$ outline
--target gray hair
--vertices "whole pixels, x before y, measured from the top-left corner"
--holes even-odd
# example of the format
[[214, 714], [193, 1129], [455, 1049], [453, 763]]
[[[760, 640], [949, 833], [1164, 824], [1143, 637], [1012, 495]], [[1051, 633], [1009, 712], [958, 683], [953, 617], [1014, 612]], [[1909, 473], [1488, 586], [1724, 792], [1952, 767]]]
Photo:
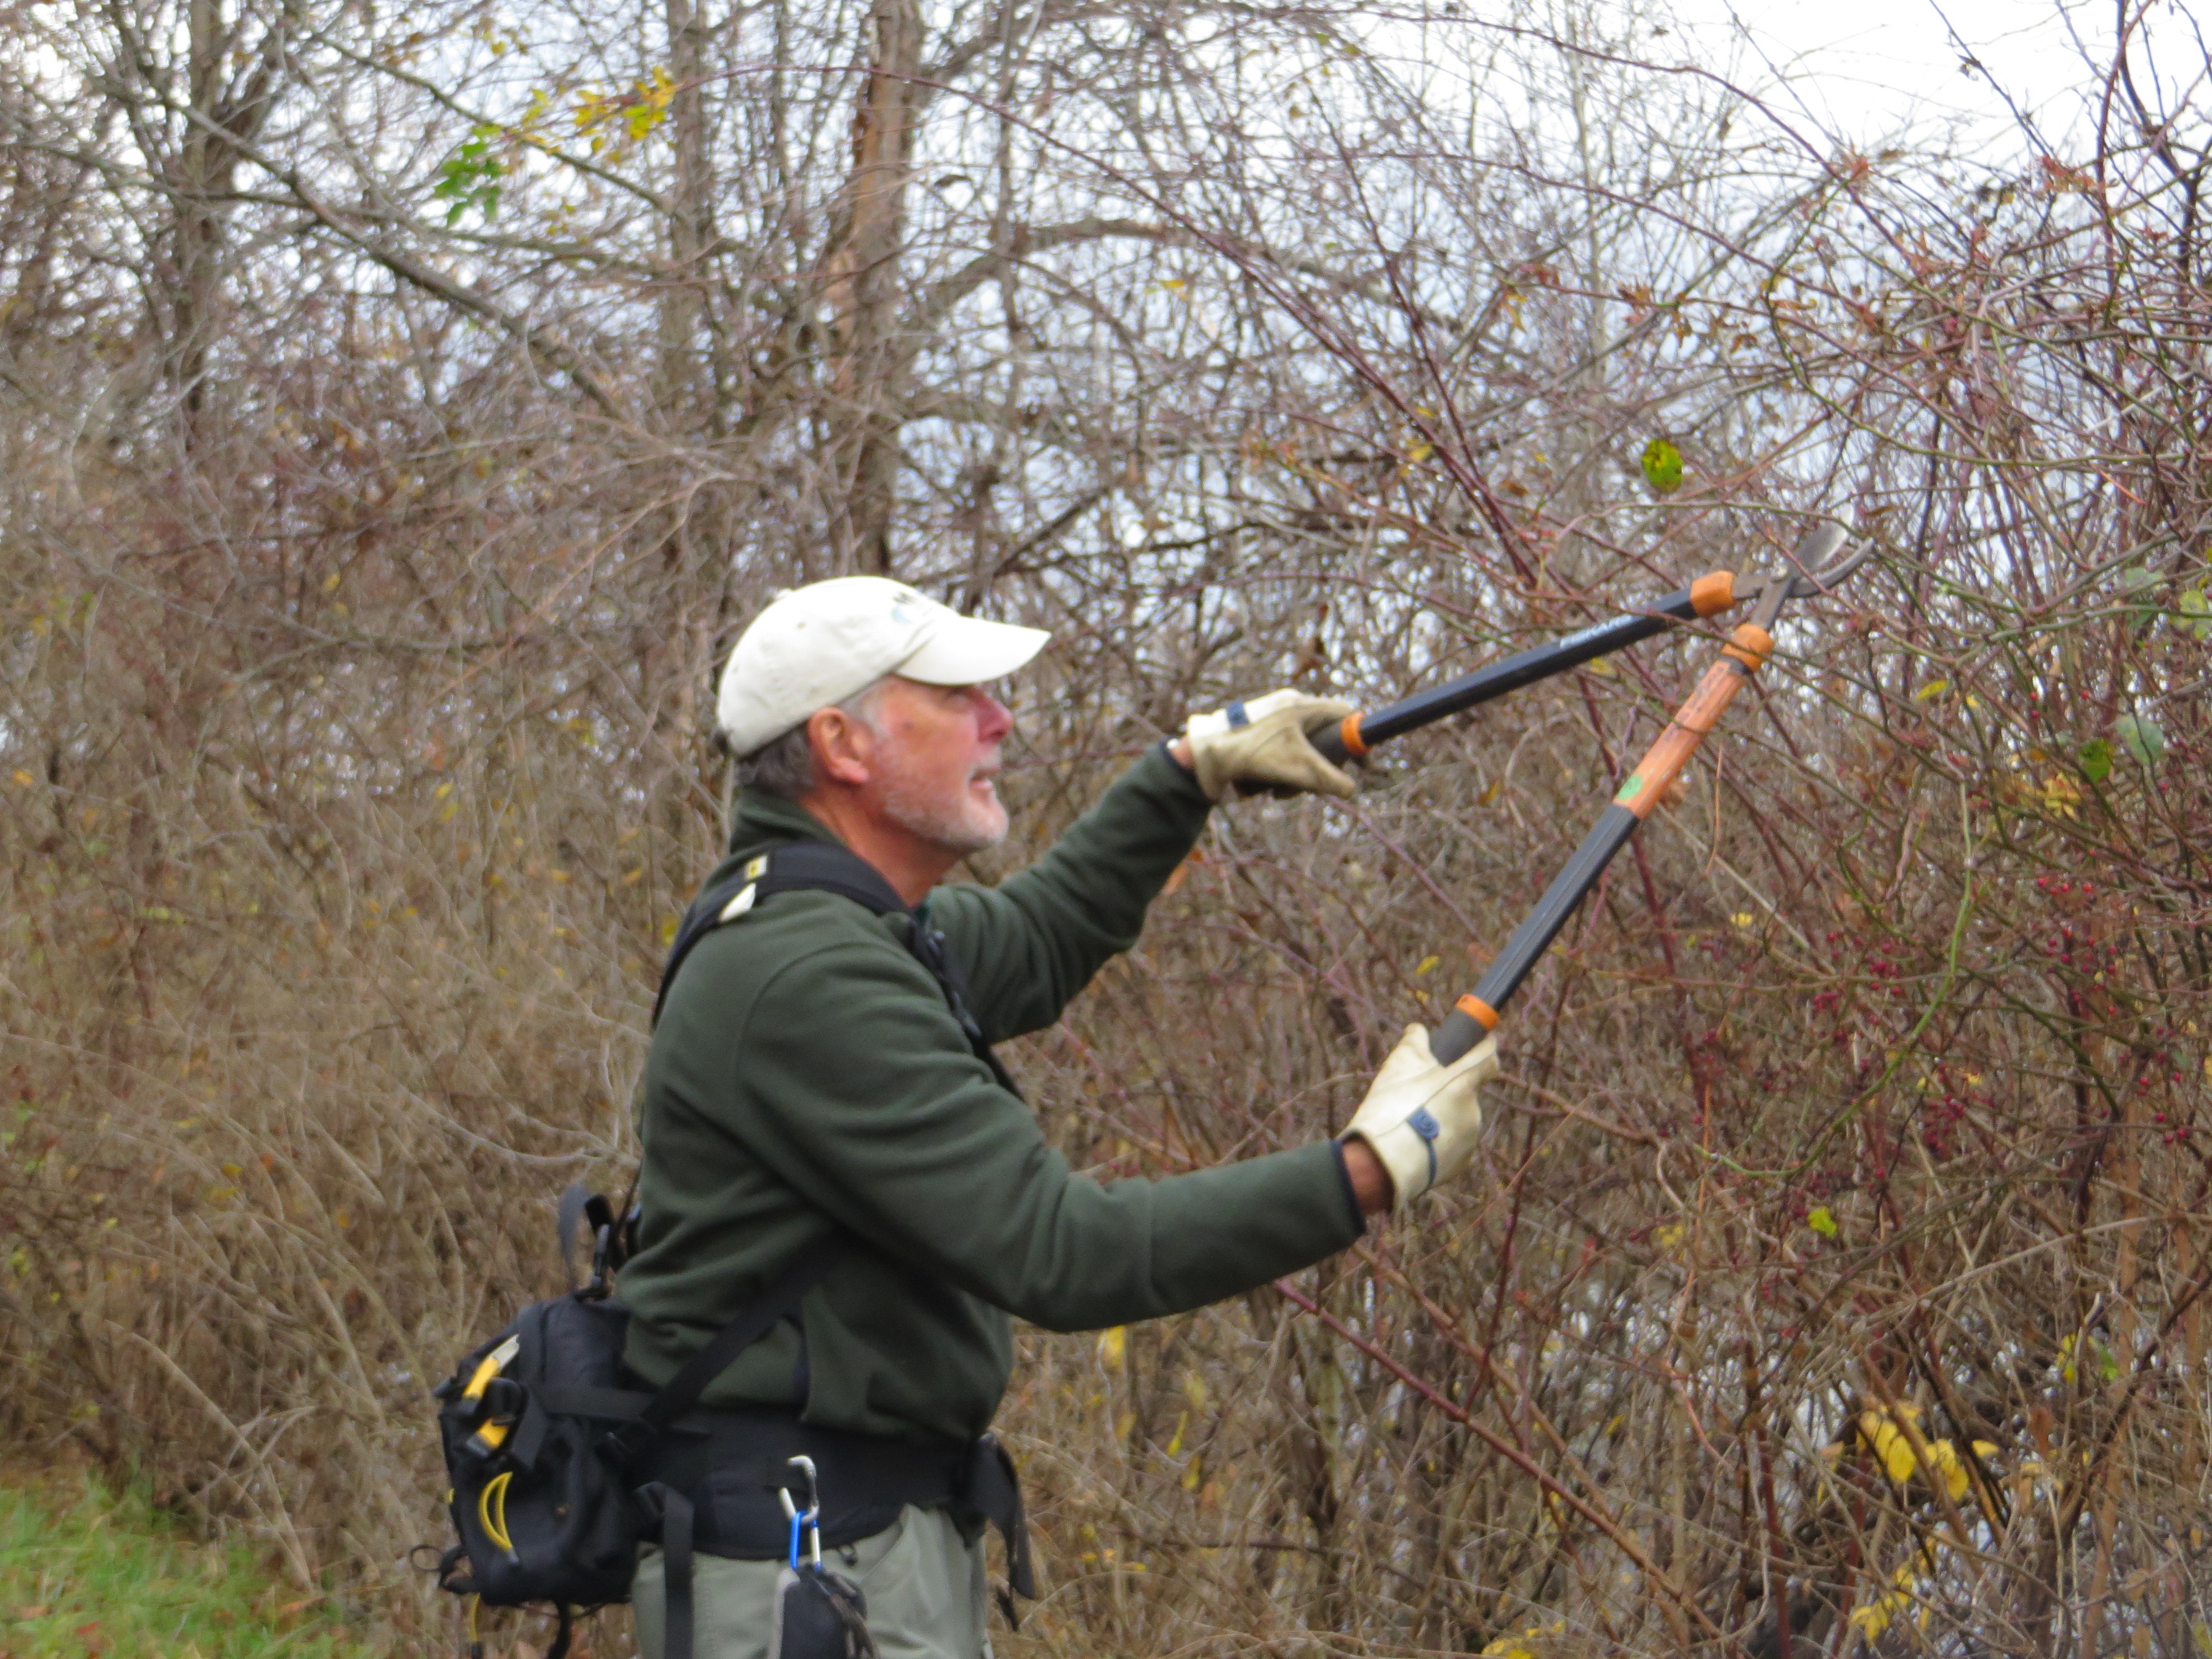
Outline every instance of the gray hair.
[[[811, 791], [817, 782], [807, 725], [804, 722], [732, 762], [732, 781], [738, 793], [760, 793], [795, 799]], [[873, 711], [878, 697], [890, 676], [885, 676], [833, 706], [874, 730]]]

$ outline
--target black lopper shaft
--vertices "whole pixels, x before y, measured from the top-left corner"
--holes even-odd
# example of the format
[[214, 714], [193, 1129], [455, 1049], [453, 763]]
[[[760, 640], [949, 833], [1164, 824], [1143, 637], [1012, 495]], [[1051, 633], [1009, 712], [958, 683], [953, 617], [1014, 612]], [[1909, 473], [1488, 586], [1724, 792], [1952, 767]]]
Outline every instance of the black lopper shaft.
[[[1559, 934], [1613, 858], [1631, 836], [1641, 820], [1626, 806], [1617, 802], [1607, 808], [1486, 970], [1472, 996], [1486, 1008], [1500, 1013]], [[1450, 1064], [1480, 1043], [1491, 1029], [1469, 1012], [1456, 1006], [1431, 1036], [1431, 1053], [1440, 1064]]]
[[1626, 647], [1661, 632], [1677, 622], [1712, 615], [1735, 602], [1731, 573], [1717, 571], [1633, 612], [1620, 615], [1375, 710], [1350, 717], [1341, 726], [1313, 736], [1314, 746], [1334, 764], [1364, 753], [1373, 745]]

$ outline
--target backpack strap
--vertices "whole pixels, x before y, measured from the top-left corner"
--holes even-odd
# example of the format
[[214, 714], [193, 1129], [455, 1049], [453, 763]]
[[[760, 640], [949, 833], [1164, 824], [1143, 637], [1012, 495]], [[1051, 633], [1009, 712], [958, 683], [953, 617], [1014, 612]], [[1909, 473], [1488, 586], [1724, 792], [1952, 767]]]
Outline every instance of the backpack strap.
[[779, 844], [746, 861], [736, 873], [702, 892], [687, 909], [678, 927], [660, 981], [653, 1015], [656, 1026], [678, 969], [701, 939], [720, 926], [740, 918], [763, 900], [789, 890], [824, 890], [848, 899], [877, 915], [897, 914], [910, 917], [908, 949], [937, 981], [974, 1054], [986, 1064], [1000, 1086], [1019, 1097], [1020, 1091], [995, 1054], [969, 1006], [964, 971], [947, 950], [943, 934], [929, 925], [925, 915], [908, 908], [878, 871], [847, 848], [825, 842], [796, 842]]
[[696, 1403], [705, 1389], [746, 1349], [783, 1319], [797, 1312], [805, 1297], [835, 1267], [857, 1252], [858, 1242], [842, 1232], [785, 1268], [753, 1302], [681, 1366], [640, 1412], [638, 1425], [657, 1435]]
[[688, 908], [680, 922], [661, 976], [653, 1013], [656, 1026], [678, 969], [698, 942], [714, 929], [743, 915], [762, 899], [788, 890], [824, 890], [846, 897], [876, 915], [908, 912], [908, 907], [879, 872], [848, 848], [825, 842], [784, 842], [746, 861], [735, 874], [703, 890]]
[[741, 1354], [782, 1320], [795, 1314], [805, 1296], [836, 1267], [859, 1251], [859, 1241], [842, 1231], [825, 1244], [785, 1267], [754, 1300], [684, 1363], [672, 1377], [640, 1406], [635, 1396], [611, 1390], [564, 1389], [560, 1403], [568, 1409], [599, 1407], [592, 1414], [622, 1415], [628, 1419], [607, 1436], [604, 1446], [619, 1462], [633, 1465], [649, 1451], [666, 1431]]

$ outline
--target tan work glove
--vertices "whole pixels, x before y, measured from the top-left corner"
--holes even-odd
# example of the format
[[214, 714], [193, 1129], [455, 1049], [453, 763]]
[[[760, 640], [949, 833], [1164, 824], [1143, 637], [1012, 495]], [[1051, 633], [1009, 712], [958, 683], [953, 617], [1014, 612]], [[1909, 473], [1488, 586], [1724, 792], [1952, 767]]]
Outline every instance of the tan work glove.
[[1392, 1208], [1400, 1211], [1437, 1182], [1457, 1175], [1468, 1161], [1476, 1146], [1482, 1121], [1477, 1087], [1496, 1075], [1499, 1068], [1493, 1035], [1448, 1067], [1437, 1064], [1431, 1053], [1428, 1029], [1412, 1024], [1378, 1072], [1344, 1134], [1364, 1140], [1389, 1174], [1393, 1185]]
[[1346, 799], [1357, 793], [1354, 780], [1314, 750], [1308, 735], [1338, 725], [1354, 710], [1352, 705], [1285, 689], [1190, 718], [1185, 731], [1196, 779], [1203, 791], [1218, 804], [1231, 799], [1240, 785], [1253, 790], [1267, 787], [1284, 795], [1309, 790]]

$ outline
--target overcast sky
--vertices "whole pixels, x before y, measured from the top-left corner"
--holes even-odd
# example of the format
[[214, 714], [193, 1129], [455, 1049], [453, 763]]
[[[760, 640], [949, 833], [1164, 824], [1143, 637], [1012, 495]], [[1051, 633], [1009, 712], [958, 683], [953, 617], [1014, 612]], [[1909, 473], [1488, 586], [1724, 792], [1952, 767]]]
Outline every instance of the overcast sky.
[[[1739, 20], [1774, 69], [1788, 75], [1793, 92], [1829, 132], [1856, 140], [1876, 140], [1902, 120], [1956, 118], [2010, 126], [1997, 88], [2028, 112], [2058, 149], [2070, 129], [2077, 135], [2085, 97], [2096, 97], [2101, 88], [2084, 66], [2075, 39], [2089, 44], [2108, 64], [2114, 10], [2110, 0], [1674, 0], [1677, 11], [1708, 63], [1734, 54], [1747, 80], [1772, 83], [1756, 58], [1728, 52], [1732, 20]], [[2188, 8], [2161, 0], [2151, 27], [2169, 63], [2201, 62]], [[1985, 70], [1963, 74], [1956, 33]]]

